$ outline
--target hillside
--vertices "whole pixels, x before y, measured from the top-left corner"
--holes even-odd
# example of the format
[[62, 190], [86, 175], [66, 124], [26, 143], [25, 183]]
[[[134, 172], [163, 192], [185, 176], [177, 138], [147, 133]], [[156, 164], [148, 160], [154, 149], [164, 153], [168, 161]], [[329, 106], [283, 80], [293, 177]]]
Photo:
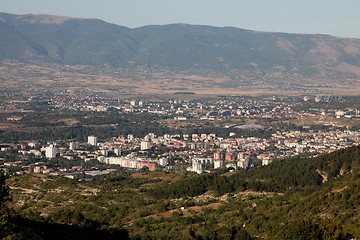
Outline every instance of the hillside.
[[254, 79], [261, 79], [265, 82], [285, 80], [296, 83], [296, 79], [304, 78], [321, 79], [355, 79], [360, 77], [360, 39], [347, 39], [324, 35], [289, 34], [285, 33], [258, 32], [230, 27], [218, 27], [178, 24], [158, 26], [146, 26], [133, 29], [108, 23], [95, 19], [82, 19], [61, 17], [45, 15], [14, 15], [0, 12], [0, 59], [15, 59], [27, 62], [91, 65], [96, 66], [109, 65], [114, 67], [131, 68], [142, 66], [154, 69], [167, 69], [173, 71], [185, 71], [189, 73], [227, 75], [230, 79], [229, 85], [238, 85], [245, 80]]
[[360, 147], [353, 147], [315, 158], [301, 158], [281, 160], [267, 166], [241, 172], [204, 175], [175, 174], [162, 172], [142, 173], [133, 173], [118, 171], [90, 182], [80, 182], [63, 178], [38, 174], [11, 177], [7, 182], [11, 189], [12, 206], [19, 216], [13, 221], [22, 234], [31, 234], [41, 236], [45, 239], [69, 226], [69, 236], [76, 235], [80, 232], [92, 232], [96, 234], [110, 234], [114, 237], [129, 234], [130, 239], [162, 239], [166, 238], [183, 239], [347, 239], [360, 237], [359, 213], [360, 181]]

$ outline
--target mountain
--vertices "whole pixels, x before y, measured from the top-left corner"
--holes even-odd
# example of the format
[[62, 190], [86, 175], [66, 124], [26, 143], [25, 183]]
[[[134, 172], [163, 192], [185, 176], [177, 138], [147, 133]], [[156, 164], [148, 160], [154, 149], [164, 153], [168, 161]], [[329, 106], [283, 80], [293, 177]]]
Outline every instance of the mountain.
[[146, 26], [133, 29], [108, 23], [97, 19], [85, 19], [62, 17], [46, 15], [14, 15], [0, 12], [0, 55], [0, 59], [15, 59], [30, 62], [37, 62], [90, 65], [98, 66], [107, 65], [124, 68], [130, 67], [145, 66], [156, 69], [178, 70], [192, 72], [213, 72], [227, 75], [232, 77], [237, 76], [255, 78], [263, 77], [280, 78], [305, 77], [329, 79], [348, 79], [360, 77], [360, 39], [350, 39], [324, 35], [297, 34], [262, 32], [253, 31], [230, 27], [219, 27], [179, 24], [156, 26]]

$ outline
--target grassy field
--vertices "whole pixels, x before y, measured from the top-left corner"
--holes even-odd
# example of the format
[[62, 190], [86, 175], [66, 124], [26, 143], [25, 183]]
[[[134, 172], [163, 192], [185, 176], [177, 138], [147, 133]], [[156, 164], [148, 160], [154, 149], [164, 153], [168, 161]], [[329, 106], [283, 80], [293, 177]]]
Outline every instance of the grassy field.
[[223, 76], [214, 75], [204, 76], [180, 73], [173, 73], [166, 71], [162, 72], [130, 71], [126, 71], [121, 69], [99, 68], [84, 66], [41, 65], [2, 61], [2, 73], [0, 87], [8, 93], [17, 93], [22, 92], [26, 95], [45, 91], [52, 91], [56, 93], [60, 93], [65, 92], [69, 94], [76, 93], [111, 96], [120, 98], [142, 96], [154, 96], [159, 97], [164, 96], [169, 97], [174, 95], [178, 98], [197, 98], [198, 96], [227, 95], [244, 95], [251, 96], [274, 95], [299, 96], [300, 95], [345, 95], [347, 96], [358, 95], [360, 91], [360, 80], [356, 79], [340, 79], [336, 81], [324, 79], [296, 79], [296, 84], [292, 84], [292, 80], [267, 81], [254, 79], [249, 79], [236, 81]]

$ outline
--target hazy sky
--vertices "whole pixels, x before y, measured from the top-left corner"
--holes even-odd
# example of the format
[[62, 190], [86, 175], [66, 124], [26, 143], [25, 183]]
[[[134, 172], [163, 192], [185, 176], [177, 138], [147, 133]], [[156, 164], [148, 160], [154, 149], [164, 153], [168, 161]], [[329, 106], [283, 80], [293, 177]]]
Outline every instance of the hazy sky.
[[183, 23], [219, 26], [232, 26], [254, 30], [301, 33], [319, 33], [339, 36], [360, 38], [360, 0], [176, 0], [69, 0], [0, 0], [0, 12], [5, 12], [17, 14], [38, 13], [77, 17], [98, 18], [113, 23], [133, 28], [146, 25], [157, 24]]

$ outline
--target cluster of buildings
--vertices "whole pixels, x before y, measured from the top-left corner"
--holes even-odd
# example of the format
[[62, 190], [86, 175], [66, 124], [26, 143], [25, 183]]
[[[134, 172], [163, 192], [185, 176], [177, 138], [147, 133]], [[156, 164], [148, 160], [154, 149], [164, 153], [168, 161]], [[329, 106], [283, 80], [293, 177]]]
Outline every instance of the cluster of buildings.
[[[182, 165], [181, 169], [198, 173], [203, 173], [217, 171], [224, 168], [230, 168], [234, 169], [255, 167], [269, 164], [276, 159], [305, 154], [313, 155], [330, 152], [360, 143], [360, 132], [347, 130], [317, 131], [300, 131], [276, 132], [269, 139], [252, 137], [232, 137], [226, 138], [218, 137], [214, 134], [194, 134], [174, 135], [166, 134], [161, 137], [151, 132], [142, 138], [137, 138], [132, 135], [116, 137], [100, 142], [96, 136], [89, 136], [87, 143], [71, 142], [59, 142], [39, 146], [37, 143], [30, 142], [26, 144], [8, 144], [1, 147], [1, 152], [10, 152], [18, 154], [16, 161], [5, 161], [0, 158], [0, 162], [4, 167], [15, 166], [21, 166], [25, 172], [50, 173], [61, 169], [50, 168], [48, 163], [59, 158], [69, 161], [78, 160], [85, 163], [90, 162], [102, 164], [111, 168], [115, 166], [137, 170], [144, 169], [152, 171], [159, 169], [173, 170]], [[73, 168], [60, 170], [64, 174], [70, 172], [78, 173], [87, 170], [80, 165]], [[40, 160], [36, 163], [29, 165], [23, 165], [21, 159], [27, 159], [26, 156], [32, 156]]]
[[151, 159], [138, 157], [124, 156], [126, 157], [108, 157], [100, 156], [98, 159], [99, 162], [110, 165], [118, 165], [125, 168], [135, 169], [139, 170], [140, 169], [146, 168], [151, 171], [155, 171], [158, 165], [159, 166], [166, 166], [167, 164], [167, 160], [166, 158], [162, 158], [158, 160]]
[[[225, 168], [248, 168], [269, 164], [276, 159], [294, 156], [300, 154], [314, 155], [333, 151], [360, 143], [360, 131], [337, 126], [316, 131], [309, 126], [302, 126], [300, 130], [280, 130], [272, 133], [270, 137], [245, 137], [237, 135], [235, 130], [263, 130], [271, 126], [267, 122], [302, 119], [315, 116], [329, 116], [335, 119], [341, 118], [346, 119], [359, 120], [359, 110], [355, 108], [337, 109], [311, 108], [301, 108], [301, 102], [311, 102], [318, 103], [332, 101], [343, 101], [343, 99], [335, 99], [328, 97], [303, 98], [279, 97], [272, 97], [259, 99], [243, 97], [239, 97], [209, 100], [187, 101], [179, 100], [155, 101], [107, 99], [101, 97], [77, 96], [70, 98], [59, 95], [50, 97], [42, 96], [41, 100], [56, 108], [70, 109], [81, 111], [116, 111], [125, 113], [149, 112], [177, 122], [190, 120], [194, 123], [218, 121], [218, 127], [232, 130], [228, 137], [218, 136], [214, 133], [184, 134], [166, 134], [159, 136], [155, 133], [149, 133], [142, 137], [135, 136], [131, 134], [99, 140], [96, 136], [88, 136], [87, 142], [59, 141], [45, 144], [30, 141], [18, 144], [8, 143], [0, 143], [1, 156], [10, 156], [5, 153], [11, 153], [16, 158], [0, 157], [0, 163], [4, 168], [15, 167], [21, 167], [24, 172], [49, 173], [59, 172], [76, 173], [90, 172], [81, 165], [68, 168], [50, 166], [53, 159], [61, 159], [68, 161], [78, 160], [84, 163], [102, 164], [109, 167], [117, 166], [132, 169], [147, 169], [151, 171], [158, 169], [175, 170], [186, 170], [198, 173], [210, 172]], [[0, 108], [17, 108], [19, 103], [4, 103]], [[234, 118], [241, 119], [242, 123], [230, 121]], [[19, 121], [14, 118], [8, 121]], [[33, 163], [28, 164], [31, 158]]]
[[[57, 95], [50, 95], [46, 93], [30, 97], [27, 101], [7, 102], [0, 103], [0, 110], [14, 111], [24, 112], [27, 103], [37, 103], [46, 104], [50, 108], [80, 111], [103, 112], [108, 112], [108, 111], [125, 113], [151, 113], [177, 120], [177, 121], [196, 120], [202, 121], [211, 120], [225, 119], [233, 117], [241, 117], [251, 119], [296, 119], [305, 117], [309, 114], [315, 114], [349, 119], [354, 118], [360, 118], [360, 110], [356, 108], [345, 108], [347, 109], [331, 108], [325, 109], [321, 107], [296, 110], [300, 105], [312, 103], [316, 104], [336, 102], [346, 102], [347, 100], [341, 97], [327, 96], [320, 96], [312, 97], [308, 96], [300, 97], [265, 97], [261, 98], [243, 97], [227, 97], [214, 99], [198, 100], [151, 100], [135, 99], [128, 100], [112, 98], [107, 98], [99, 96], [91, 96], [80, 94], [74, 94], [68, 95], [65, 93]], [[18, 116], [14, 116], [7, 119], [10, 121], [17, 121], [22, 119]]]
[[[98, 96], [90, 96], [86, 94], [68, 94], [66, 92], [56, 95], [48, 93], [40, 93], [30, 97], [24, 101], [0, 103], [0, 109], [11, 111], [24, 111], [24, 107], [28, 102], [32, 103], [37, 102], [46, 103], [47, 106], [59, 109], [68, 109], [78, 111], [84, 111], [101, 112], [114, 111], [127, 113], [132, 112], [147, 112], [162, 115], [166, 115], [181, 121], [191, 119], [205, 120], [208, 119], [213, 120], [219, 118], [234, 116], [240, 116], [256, 118], [272, 118], [297, 117], [301, 112], [294, 111], [294, 107], [302, 103], [343, 102], [347, 100], [343, 98], [331, 96], [320, 96], [312, 97], [308, 96], [300, 97], [265, 97], [261, 98], [243, 97], [227, 97], [214, 99], [198, 100], [156, 100], [132, 99], [128, 100], [113, 98], [109, 98]], [[317, 109], [323, 114], [344, 117], [359, 117], [360, 113], [359, 109]]]

